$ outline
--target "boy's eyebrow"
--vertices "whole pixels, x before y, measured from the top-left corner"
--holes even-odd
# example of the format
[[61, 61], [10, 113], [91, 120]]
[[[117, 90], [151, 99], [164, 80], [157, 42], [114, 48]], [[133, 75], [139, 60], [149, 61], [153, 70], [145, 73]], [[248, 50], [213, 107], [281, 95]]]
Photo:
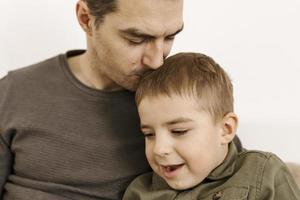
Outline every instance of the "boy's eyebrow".
[[174, 119], [170, 121], [164, 123], [164, 125], [171, 125], [181, 123], [189, 122], [194, 121], [192, 119], [183, 117], [179, 117], [179, 118]]
[[[142, 32], [142, 31], [136, 28], [132, 27], [132, 28], [125, 29], [123, 30], [119, 30], [120, 33], [123, 34], [134, 37], [143, 38], [156, 38], [157, 36]], [[169, 34], [168, 37], [171, 37], [176, 35], [182, 31], [184, 26], [183, 24], [178, 30], [173, 33]]]
[[[168, 121], [162, 124], [165, 126], [172, 125], [180, 123], [183, 123], [195, 121], [189, 118], [181, 117], [174, 119], [170, 121]], [[141, 129], [150, 129], [151, 127], [145, 124], [141, 124]]]

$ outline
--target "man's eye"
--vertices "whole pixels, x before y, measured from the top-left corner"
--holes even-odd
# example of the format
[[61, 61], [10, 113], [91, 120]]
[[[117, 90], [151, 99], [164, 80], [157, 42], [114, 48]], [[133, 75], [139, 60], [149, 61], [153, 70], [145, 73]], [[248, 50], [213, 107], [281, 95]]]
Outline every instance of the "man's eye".
[[130, 39], [128, 40], [130, 44], [134, 45], [138, 45], [143, 43], [147, 41], [147, 39], [142, 39], [134, 40]]
[[174, 40], [175, 38], [175, 36], [168, 36], [164, 39], [167, 40]]
[[187, 133], [188, 131], [188, 129], [180, 129], [176, 130], [172, 130], [171, 132], [176, 135], [183, 135]]

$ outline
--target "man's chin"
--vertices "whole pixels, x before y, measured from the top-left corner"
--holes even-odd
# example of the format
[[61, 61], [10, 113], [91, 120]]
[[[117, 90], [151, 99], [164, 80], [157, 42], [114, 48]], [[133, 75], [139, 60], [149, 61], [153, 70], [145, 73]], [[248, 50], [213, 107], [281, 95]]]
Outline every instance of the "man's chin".
[[138, 86], [139, 80], [135, 80], [135, 81], [130, 82], [126, 84], [123, 84], [123, 88], [132, 92], [135, 92]]
[[135, 92], [137, 88], [137, 85], [132, 86], [125, 87], [123, 88], [132, 92]]

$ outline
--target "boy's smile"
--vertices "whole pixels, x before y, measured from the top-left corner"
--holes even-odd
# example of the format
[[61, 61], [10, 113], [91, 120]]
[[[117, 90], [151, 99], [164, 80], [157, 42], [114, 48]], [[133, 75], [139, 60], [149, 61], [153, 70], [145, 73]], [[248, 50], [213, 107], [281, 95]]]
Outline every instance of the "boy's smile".
[[179, 164], [175, 165], [167, 165], [163, 166], [162, 164], [161, 168], [162, 174], [163, 174], [165, 178], [171, 178], [176, 177], [176, 176], [179, 172], [184, 166], [184, 164]]
[[200, 109], [199, 103], [193, 97], [183, 97], [176, 95], [166, 96], [161, 95], [154, 97], [144, 97], [140, 103], [138, 109], [141, 121], [141, 129], [145, 136], [146, 150], [146, 155], [149, 163], [153, 170], [167, 182], [172, 188], [181, 190], [193, 187], [203, 181], [209, 174], [213, 170], [224, 160], [227, 152], [227, 144], [223, 138], [224, 133], [222, 123], [215, 123], [210, 114]]

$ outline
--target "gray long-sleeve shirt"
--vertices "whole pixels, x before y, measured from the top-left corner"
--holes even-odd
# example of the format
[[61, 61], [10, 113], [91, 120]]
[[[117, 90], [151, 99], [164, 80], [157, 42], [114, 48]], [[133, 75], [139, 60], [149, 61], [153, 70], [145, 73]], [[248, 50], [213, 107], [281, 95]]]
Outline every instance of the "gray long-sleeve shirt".
[[[0, 199], [9, 200], [19, 199], [24, 200], [65, 200], [69, 199], [76, 200], [119, 199], [130, 181], [138, 175], [149, 170], [144, 154], [144, 140], [139, 131], [139, 122], [134, 100], [134, 93], [123, 91], [108, 93], [89, 88], [80, 83], [71, 73], [67, 64], [67, 55], [60, 55], [37, 64], [11, 72], [0, 81]], [[80, 51], [68, 52], [68, 56], [83, 53]]]

